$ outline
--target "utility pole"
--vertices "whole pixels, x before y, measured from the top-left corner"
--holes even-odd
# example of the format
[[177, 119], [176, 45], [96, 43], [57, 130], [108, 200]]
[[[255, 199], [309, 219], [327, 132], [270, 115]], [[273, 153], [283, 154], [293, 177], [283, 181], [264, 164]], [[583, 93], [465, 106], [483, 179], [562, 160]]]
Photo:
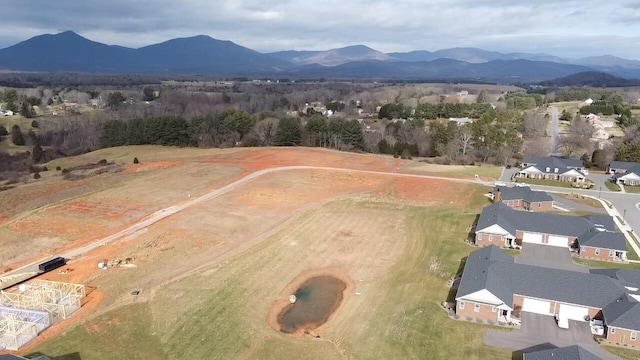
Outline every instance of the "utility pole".
[[624, 209], [623, 212], [623, 219], [625, 226], [626, 224], [626, 211], [628, 210]]
[[601, 198], [601, 194], [602, 188], [600, 185], [599, 192], [599, 200]]

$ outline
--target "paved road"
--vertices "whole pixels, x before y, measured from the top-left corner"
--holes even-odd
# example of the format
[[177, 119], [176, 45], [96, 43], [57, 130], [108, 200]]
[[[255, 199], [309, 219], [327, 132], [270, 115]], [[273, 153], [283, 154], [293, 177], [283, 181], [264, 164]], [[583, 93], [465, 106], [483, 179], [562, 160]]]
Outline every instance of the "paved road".
[[571, 211], [583, 211], [604, 214], [606, 214], [606, 210], [601, 207], [595, 207], [571, 200], [564, 194], [550, 194], [554, 201], [554, 204], [563, 209]]
[[568, 248], [557, 247], [546, 245], [541, 245], [528, 243], [524, 243], [522, 249], [521, 254], [515, 258], [515, 262], [521, 264], [538, 266], [548, 268], [588, 273], [590, 271], [587, 267], [574, 264], [572, 258], [571, 254]]
[[[158, 211], [148, 216], [133, 224], [125, 229], [104, 238], [97, 239], [82, 246], [75, 248], [56, 254], [52, 254], [49, 258], [59, 256], [69, 259], [77, 258], [99, 247], [133, 235], [166, 218], [193, 206], [206, 202], [235, 189], [253, 180], [266, 174], [283, 171], [302, 170], [316, 170], [331, 171], [354, 172], [393, 176], [417, 178], [443, 180], [464, 183], [471, 183], [492, 186], [494, 182], [485, 182], [478, 180], [463, 179], [438, 176], [421, 175], [387, 172], [361, 170], [327, 167], [301, 166], [289, 166], [266, 169], [254, 172], [240, 179], [221, 188], [212, 191], [206, 194]], [[37, 271], [37, 265], [48, 258], [45, 258], [2, 275], [2, 277], [6, 277], [26, 272]]]
[[533, 351], [573, 345], [579, 345], [599, 356], [601, 359], [617, 359], [594, 342], [587, 322], [569, 321], [569, 329], [562, 329], [557, 326], [553, 317], [551, 316], [522, 312], [522, 325], [519, 331], [509, 332], [494, 330], [487, 330], [485, 337], [485, 344], [492, 346], [526, 353]]

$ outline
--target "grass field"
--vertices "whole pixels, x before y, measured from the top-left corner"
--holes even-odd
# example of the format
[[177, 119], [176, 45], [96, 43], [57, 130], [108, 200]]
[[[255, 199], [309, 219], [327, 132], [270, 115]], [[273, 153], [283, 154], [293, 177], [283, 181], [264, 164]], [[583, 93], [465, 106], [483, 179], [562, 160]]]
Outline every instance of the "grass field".
[[604, 349], [610, 353], [618, 357], [623, 360], [637, 360], [640, 356], [640, 352], [637, 350], [627, 349], [619, 347], [609, 346], [604, 346]]
[[[311, 210], [266, 240], [219, 264], [160, 287], [147, 304], [134, 303], [117, 308], [74, 328], [35, 349], [59, 360], [72, 359], [78, 354], [83, 360], [100, 359], [182, 359], [193, 358], [226, 359], [240, 358], [281, 359], [295, 354], [300, 359], [391, 359], [510, 359], [512, 352], [483, 346], [484, 327], [476, 324], [450, 320], [439, 304], [448, 297], [447, 280], [459, 270], [460, 262], [471, 250], [462, 240], [467, 236], [466, 229], [486, 202], [483, 187], [476, 187], [467, 201], [465, 211], [446, 204], [418, 207], [365, 196], [334, 201], [316, 209]], [[278, 332], [267, 325], [266, 316], [273, 302], [282, 296], [281, 291], [292, 279], [305, 270], [329, 266], [339, 268], [352, 278], [359, 295], [348, 293], [336, 316], [322, 331], [319, 339], [295, 337]]]
[[625, 192], [630, 193], [640, 194], [640, 186], [625, 186]]
[[[640, 264], [630, 263], [626, 264], [614, 262], [603, 261], [586, 259], [578, 258], [574, 258], [573, 261], [577, 264], [586, 266], [592, 268], [614, 269], [621, 268], [636, 270], [640, 270]], [[630, 247], [630, 256], [632, 250]]]
[[526, 178], [518, 178], [518, 182], [526, 183], [534, 185], [549, 186], [568, 188], [572, 187], [570, 182], [553, 180], [532, 179]]
[[608, 189], [609, 191], [620, 192], [621, 190], [620, 186], [619, 185], [614, 183], [610, 181], [605, 181], [605, 185]]

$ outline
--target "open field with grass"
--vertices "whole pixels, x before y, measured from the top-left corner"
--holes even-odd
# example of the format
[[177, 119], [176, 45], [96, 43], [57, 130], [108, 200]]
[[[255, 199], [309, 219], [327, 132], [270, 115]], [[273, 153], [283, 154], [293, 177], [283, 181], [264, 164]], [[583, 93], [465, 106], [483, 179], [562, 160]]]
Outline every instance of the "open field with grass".
[[640, 194], [640, 186], [625, 186], [625, 192], [631, 193]]
[[605, 350], [623, 360], [636, 360], [640, 357], [638, 350], [634, 350], [620, 347], [610, 346], [604, 346]]
[[605, 185], [608, 189], [608, 190], [616, 192], [620, 192], [621, 190], [620, 186], [619, 185], [614, 183], [610, 181], [606, 181], [605, 184]]
[[[511, 359], [511, 352], [483, 345], [485, 326], [449, 319], [440, 304], [451, 296], [445, 282], [460, 270], [461, 260], [474, 249], [465, 244], [468, 228], [487, 201], [486, 187], [453, 182], [350, 171], [309, 169], [270, 172], [216, 197], [175, 214], [143, 230], [108, 245], [99, 247], [70, 262], [68, 274], [47, 273], [45, 279], [88, 284], [106, 295], [95, 311], [76, 319], [73, 325], [60, 333], [46, 335], [47, 340], [25, 349], [26, 353], [40, 352], [57, 359], [177, 359], [194, 358], [235, 359], [282, 359], [294, 354], [302, 359], [454, 358], [477, 359]], [[384, 157], [305, 148], [183, 149], [144, 146], [107, 149], [73, 158], [59, 159], [48, 166], [68, 168], [107, 159], [123, 170], [66, 182], [59, 172], [51, 171], [40, 179], [4, 193], [0, 239], [13, 239], [0, 244], [12, 254], [11, 261], [24, 262], [63, 247], [70, 248], [122, 228], [148, 214], [210, 192], [260, 169], [298, 165], [469, 178], [500, 175], [498, 168], [448, 167]], [[330, 321], [313, 332], [320, 338], [283, 334], [266, 321], [274, 302], [288, 299], [284, 289], [302, 273], [313, 269], [329, 269], [349, 278], [354, 290], [344, 294], [344, 300]], [[99, 270], [96, 265], [100, 260], [132, 258], [136, 268]], [[140, 164], [132, 165], [133, 156], [139, 158]], [[132, 290], [140, 290], [139, 296], [129, 295]]]
[[[120, 307], [70, 330], [53, 341], [47, 342], [36, 350], [54, 357], [66, 354], [72, 349], [85, 359], [116, 359], [126, 355], [132, 358], [161, 359], [209, 358], [216, 359], [246, 358], [279, 359], [295, 354], [308, 359], [354, 358], [359, 359], [390, 358], [463, 358], [467, 359], [510, 358], [511, 352], [483, 346], [484, 328], [480, 325], [450, 320], [438, 304], [449, 296], [445, 281], [459, 270], [460, 261], [471, 249], [463, 243], [466, 228], [475, 218], [478, 205], [484, 203], [483, 189], [473, 189], [469, 211], [442, 204], [418, 207], [405, 205], [386, 196], [369, 195], [335, 201], [306, 212], [295, 221], [260, 243], [231, 258], [158, 288], [146, 304], [135, 303]], [[293, 279], [306, 269], [336, 267], [353, 279], [358, 295], [348, 293], [336, 317], [319, 332], [320, 338], [302, 338], [280, 333], [269, 326], [266, 316], [273, 302], [284, 295], [279, 292]], [[135, 345], [130, 334], [135, 334]]]
[[571, 182], [562, 181], [554, 180], [546, 179], [548, 180], [539, 179], [519, 178], [518, 177], [517, 182], [530, 184], [535, 185], [548, 186], [568, 188], [572, 188], [571, 183]]

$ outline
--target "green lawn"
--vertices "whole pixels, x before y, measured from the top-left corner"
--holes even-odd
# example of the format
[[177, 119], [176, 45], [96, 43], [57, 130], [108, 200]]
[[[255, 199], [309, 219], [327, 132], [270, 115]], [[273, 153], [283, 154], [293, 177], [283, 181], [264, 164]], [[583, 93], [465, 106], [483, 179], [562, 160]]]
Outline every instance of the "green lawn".
[[621, 190], [620, 186], [610, 181], [605, 181], [605, 184], [607, 188], [611, 191], [618, 192], [622, 191]]
[[[486, 204], [481, 186], [462, 209], [447, 206], [435, 207], [399, 207], [395, 204], [350, 200], [338, 201], [310, 211], [283, 230], [268, 239], [212, 269], [192, 275], [160, 288], [149, 304], [127, 305], [44, 343], [37, 350], [52, 357], [77, 352], [83, 360], [134, 359], [282, 359], [292, 357], [303, 359], [511, 359], [512, 351], [488, 347], [483, 344], [486, 326], [450, 319], [439, 304], [450, 296], [446, 281], [460, 270], [461, 262], [473, 249], [464, 243], [467, 228], [475, 219], [481, 207]], [[333, 261], [319, 259], [318, 252], [329, 240], [316, 232], [327, 231], [331, 234], [335, 225], [322, 220], [337, 215], [341, 218], [352, 215], [364, 226], [378, 226], [383, 229], [398, 220], [403, 232], [389, 230], [389, 241], [379, 246], [398, 246], [396, 259], [390, 264], [384, 249], [374, 252], [382, 261], [374, 256], [361, 256], [357, 262], [389, 267], [373, 276], [375, 268], [364, 264], [355, 285], [362, 296], [353, 296], [343, 306], [319, 339], [303, 339], [289, 336], [273, 330], [265, 321], [266, 313], [274, 299], [291, 277], [313, 264], [324, 263], [340, 265], [339, 257]], [[371, 251], [369, 245], [356, 249], [358, 253]], [[292, 239], [296, 240], [296, 247], [291, 246]], [[350, 251], [346, 241], [344, 251]], [[343, 266], [359, 266], [352, 263]]]
[[[628, 246], [628, 250], [629, 250], [627, 255], [629, 260], [635, 260], [640, 261], [640, 257], [631, 246]], [[630, 237], [636, 241], [637, 244], [638, 242], [638, 240], [631, 231], [628, 231]]]
[[[621, 263], [612, 262], [595, 260], [578, 258], [574, 258], [573, 262], [580, 265], [586, 266], [590, 268], [600, 268], [607, 269], [618, 268], [622, 268], [636, 270], [640, 270], [640, 264], [630, 263], [627, 264]], [[631, 253], [629, 251], [629, 256]]]
[[554, 180], [533, 179], [523, 178], [519, 178], [518, 177], [517, 182], [524, 183], [533, 184], [531, 185], [551, 186], [556, 187], [571, 188], [571, 182], [562, 181]]
[[625, 186], [625, 192], [630, 193], [640, 194], [640, 186]]
[[604, 346], [603, 348], [608, 352], [618, 357], [623, 360], [636, 360], [640, 358], [640, 351], [631, 349], [611, 346]]

